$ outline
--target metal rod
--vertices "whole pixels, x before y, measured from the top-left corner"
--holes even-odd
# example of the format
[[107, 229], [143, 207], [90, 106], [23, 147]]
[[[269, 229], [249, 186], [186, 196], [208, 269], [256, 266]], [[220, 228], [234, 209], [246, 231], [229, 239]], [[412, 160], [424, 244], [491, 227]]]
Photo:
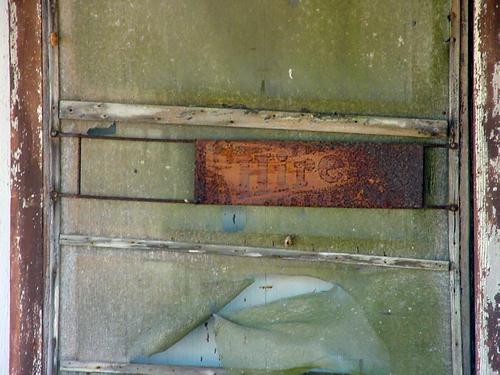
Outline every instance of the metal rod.
[[78, 137], [78, 149], [77, 170], [78, 168], [77, 175], [77, 190], [79, 196], [81, 193], [81, 180], [82, 152], [82, 137]]
[[[195, 204], [202, 204], [198, 201], [185, 199], [172, 199], [154, 198], [136, 197], [114, 196], [108, 196], [84, 194], [80, 194], [68, 193], [53, 191], [51, 196], [54, 201], [60, 198], [77, 199], [109, 200], [114, 201], [146, 202], [157, 203]], [[418, 207], [393, 207], [389, 209], [397, 209], [414, 210], [425, 209], [448, 210], [454, 212], [458, 210], [458, 206], [451, 204], [453, 205], [437, 205]], [[385, 209], [380, 207], [368, 207], [363, 209]], [[314, 207], [317, 208], [337, 208], [335, 207]], [[339, 208], [359, 208], [357, 207], [336, 207]], [[240, 205], [231, 205], [235, 207]]]
[[79, 194], [56, 192], [54, 191], [52, 194], [52, 198], [56, 200], [59, 198], [82, 199], [106, 200], [117, 201], [145, 202], [160, 203], [169, 203], [192, 204], [198, 204], [198, 202], [185, 199], [173, 199], [151, 198], [132, 197], [116, 196], [105, 196], [97, 195]]
[[[135, 137], [117, 136], [95, 135], [90, 135], [81, 133], [52, 131], [51, 137], [56, 138], [73, 138], [88, 139], [105, 140], [128, 141], [151, 142], [181, 143], [195, 143], [198, 139], [178, 139], [156, 138], [147, 138]], [[426, 148], [454, 148], [451, 143], [437, 143], [433, 144], [424, 144], [423, 147]], [[405, 142], [404, 141], [403, 145], [410, 145], [415, 143]], [[328, 141], [328, 143], [337, 143], [334, 141]], [[420, 145], [422, 143], [416, 143]]]
[[113, 248], [139, 250], [157, 250], [175, 252], [187, 254], [205, 254], [257, 258], [279, 258], [285, 260], [317, 262], [327, 262], [391, 268], [417, 269], [435, 271], [450, 271], [450, 262], [446, 261], [408, 258], [329, 252], [318, 252], [259, 247], [225, 245], [157, 240], [99, 237], [76, 235], [68, 235], [60, 234], [60, 246], [90, 246], [100, 248]]
[[107, 140], [128, 141], [151, 142], [155, 142], [178, 143], [194, 143], [197, 141], [193, 139], [176, 139], [154, 138], [126, 137], [116, 136], [89, 135], [87, 134], [77, 133], [63, 132], [55, 131], [50, 135], [54, 138], [75, 138], [84, 139]]

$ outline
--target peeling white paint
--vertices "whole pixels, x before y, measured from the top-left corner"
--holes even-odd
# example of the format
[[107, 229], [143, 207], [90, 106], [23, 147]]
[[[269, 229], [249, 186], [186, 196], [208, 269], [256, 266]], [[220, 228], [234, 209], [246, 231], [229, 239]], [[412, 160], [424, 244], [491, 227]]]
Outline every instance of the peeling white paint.
[[[496, 117], [500, 116], [500, 62], [496, 62], [492, 79], [493, 97], [493, 104], [494, 106], [492, 114], [495, 118]], [[499, 37], [499, 43], [500, 41], [500, 35]]]
[[10, 320], [9, 316], [10, 306], [9, 304], [10, 296], [10, 211], [10, 129], [9, 125], [10, 119], [10, 90], [9, 67], [9, 23], [8, 0], [0, 0], [0, 302], [0, 375], [9, 374], [9, 342], [10, 336], [9, 331]]
[[[488, 335], [486, 306], [490, 303], [494, 303], [496, 294], [500, 292], [499, 282], [500, 276], [500, 223], [496, 223], [496, 217], [495, 207], [488, 207], [489, 199], [495, 192], [494, 185], [500, 183], [500, 157], [491, 158], [492, 153], [488, 148], [488, 143], [495, 143], [499, 149], [496, 154], [500, 151], [500, 132], [496, 128], [487, 135], [485, 126], [489, 120], [500, 115], [500, 61], [495, 64], [492, 77], [487, 77], [486, 54], [482, 48], [481, 22], [483, 22], [483, 15], [488, 11], [486, 1], [477, 1], [474, 11], [474, 116], [475, 167], [474, 174], [475, 184], [474, 199], [476, 203], [477, 226], [476, 231], [476, 271], [479, 276], [476, 281], [476, 325], [477, 373], [483, 375], [492, 375], [498, 373], [491, 368], [488, 358], [488, 348], [486, 341]], [[488, 87], [493, 87], [493, 103], [488, 103]], [[492, 105], [492, 111], [488, 113], [488, 105]]]

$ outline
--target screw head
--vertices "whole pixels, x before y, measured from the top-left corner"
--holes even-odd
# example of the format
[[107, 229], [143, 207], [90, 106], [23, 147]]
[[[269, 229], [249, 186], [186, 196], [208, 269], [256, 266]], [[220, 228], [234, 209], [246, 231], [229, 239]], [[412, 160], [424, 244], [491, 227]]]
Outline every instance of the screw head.
[[291, 235], [287, 235], [285, 238], [284, 243], [285, 247], [288, 247], [293, 245], [293, 237]]

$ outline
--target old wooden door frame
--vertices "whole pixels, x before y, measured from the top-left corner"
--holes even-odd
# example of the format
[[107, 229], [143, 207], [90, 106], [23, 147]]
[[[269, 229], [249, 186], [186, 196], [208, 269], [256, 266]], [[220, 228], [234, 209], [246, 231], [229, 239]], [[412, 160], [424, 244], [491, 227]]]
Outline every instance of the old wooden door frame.
[[[48, 187], [52, 185], [57, 170], [52, 168], [49, 131], [50, 114], [55, 112], [57, 105], [53, 90], [59, 84], [53, 78], [44, 84], [43, 79], [50, 76], [48, 71], [51, 45], [57, 45], [57, 36], [42, 32], [42, 19], [46, 28], [54, 22], [53, 11], [46, 1], [9, 0], [10, 28], [11, 173], [10, 288], [10, 373], [15, 374], [34, 374], [51, 373], [55, 349], [53, 339], [57, 327], [51, 324], [52, 308], [58, 292], [47, 287], [53, 284], [53, 267], [57, 260], [49, 256], [49, 240], [55, 224]], [[462, 271], [461, 302], [457, 308], [461, 311], [462, 347], [465, 364], [470, 363], [471, 343], [474, 341], [476, 372], [486, 374], [500, 373], [494, 340], [498, 332], [493, 324], [498, 317], [498, 308], [491, 299], [498, 296], [498, 270], [493, 267], [499, 264], [500, 256], [494, 249], [500, 238], [500, 201], [496, 190], [500, 177], [500, 166], [498, 162], [499, 137], [496, 131], [500, 114], [498, 84], [500, 77], [500, 50], [498, 38], [500, 25], [500, 16], [494, 0], [478, 0], [474, 2], [471, 23], [468, 0], [462, 0], [461, 7], [455, 7], [450, 17], [460, 24], [458, 34], [452, 35], [452, 43], [460, 44], [459, 52], [453, 55], [461, 67], [457, 77], [458, 87], [453, 88], [450, 108], [456, 108], [456, 120], [461, 134], [451, 134], [453, 144], [460, 149], [460, 189], [461, 203], [460, 207], [461, 247], [458, 269]], [[471, 320], [468, 310], [469, 292], [469, 216], [474, 220], [474, 289], [476, 297], [475, 310], [475, 341], [471, 340], [467, 333]], [[472, 179], [468, 178], [469, 130], [469, 117], [468, 106], [472, 96], [468, 86], [469, 49], [473, 51], [473, 66], [472, 137], [474, 144]], [[471, 216], [469, 210], [469, 181], [474, 185], [474, 206]], [[469, 27], [474, 32], [472, 49], [468, 44]], [[466, 364], [464, 373], [470, 373]], [[54, 108], [47, 99], [51, 98]], [[47, 36], [42, 44], [43, 34]]]
[[472, 96], [473, 100], [472, 139], [473, 160], [472, 177], [474, 188], [473, 199], [474, 245], [475, 339], [475, 366], [478, 374], [500, 374], [500, 368], [500, 3], [495, 0], [483, 0], [474, 2], [473, 17], [473, 79]]
[[8, 4], [9, 10], [10, 60], [10, 148], [11, 152], [10, 169], [10, 317], [9, 367], [11, 374], [40, 374], [44, 373], [43, 352], [44, 348], [43, 339], [45, 279], [45, 263], [48, 248], [45, 242], [45, 216], [44, 207], [47, 197], [44, 180], [44, 146], [43, 105], [42, 98], [43, 84], [42, 9], [40, 0], [34, 1], [10, 0]]

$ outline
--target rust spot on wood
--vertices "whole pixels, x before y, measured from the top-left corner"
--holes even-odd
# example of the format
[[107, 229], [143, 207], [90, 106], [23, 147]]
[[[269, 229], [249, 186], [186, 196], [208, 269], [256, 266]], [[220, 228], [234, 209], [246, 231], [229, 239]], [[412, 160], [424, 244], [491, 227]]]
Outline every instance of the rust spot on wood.
[[55, 32], [51, 32], [50, 34], [49, 41], [50, 39], [50, 44], [52, 47], [56, 47], [58, 44], [58, 34]]
[[196, 141], [196, 162], [195, 195], [198, 202], [210, 204], [262, 205], [328, 207], [377, 207], [381, 208], [422, 207], [423, 190], [423, 146], [415, 145], [307, 142], [261, 141]]

